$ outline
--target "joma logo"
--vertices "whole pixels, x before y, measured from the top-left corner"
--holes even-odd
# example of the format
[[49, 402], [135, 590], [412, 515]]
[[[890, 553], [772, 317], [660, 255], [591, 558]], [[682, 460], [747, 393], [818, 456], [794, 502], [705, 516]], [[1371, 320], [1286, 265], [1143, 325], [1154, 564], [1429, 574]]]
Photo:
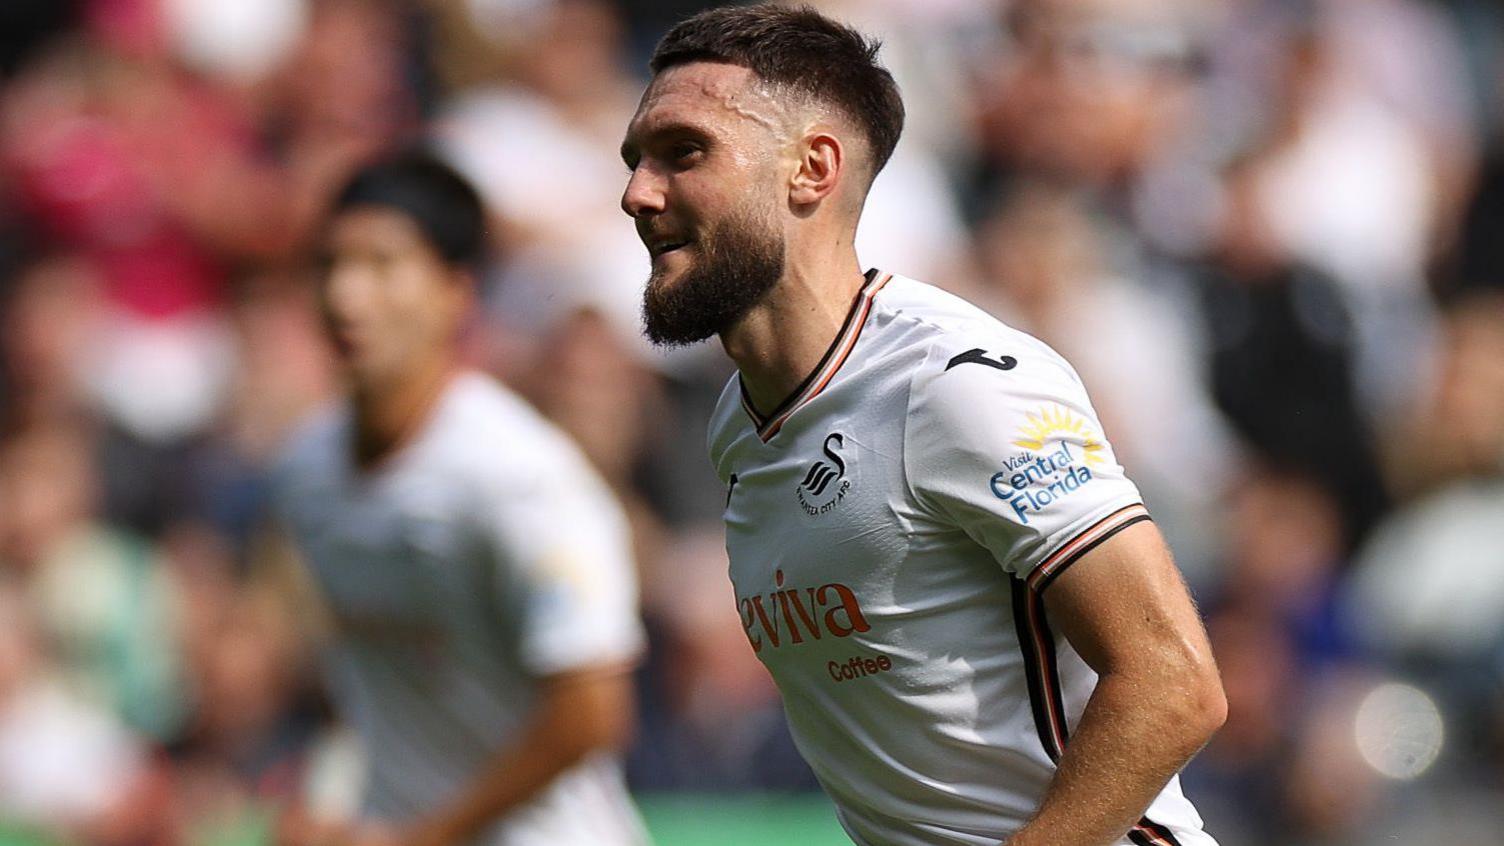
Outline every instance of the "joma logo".
[[870, 630], [855, 593], [845, 584], [835, 583], [802, 589], [796, 588], [784, 589], [785, 578], [782, 569], [775, 572], [775, 592], [739, 599], [739, 608], [745, 632], [755, 652], [761, 652], [766, 644], [779, 649], [784, 643], [801, 644], [808, 638], [819, 640], [828, 635], [837, 638], [846, 638], [853, 634]]

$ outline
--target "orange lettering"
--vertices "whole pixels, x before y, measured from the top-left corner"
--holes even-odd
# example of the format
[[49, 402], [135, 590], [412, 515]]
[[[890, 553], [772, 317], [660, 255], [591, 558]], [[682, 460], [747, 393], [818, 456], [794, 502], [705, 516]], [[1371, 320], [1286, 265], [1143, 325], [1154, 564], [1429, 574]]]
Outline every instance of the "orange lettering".
[[790, 628], [791, 642], [798, 645], [804, 641], [789, 606], [789, 598], [792, 593], [797, 602], [797, 593], [790, 591], [782, 591], [776, 594], [777, 599], [782, 609], [782, 615], [784, 620], [788, 621]]
[[[796, 591], [789, 591], [784, 594], [792, 601], [793, 607], [809, 633], [817, 640], [821, 639], [822, 631], [817, 621], [813, 618]], [[791, 627], [797, 629], [793, 619], [789, 614], [788, 604], [784, 603], [785, 617], [789, 619]], [[814, 604], [814, 589], [806, 588], [812, 608]]]
[[752, 605], [751, 601], [747, 599], [743, 599], [739, 604], [741, 613], [742, 623], [750, 644], [756, 653], [761, 651], [762, 645], [761, 639], [755, 636], [753, 632], [753, 624]]
[[[854, 632], [868, 632], [870, 628], [861, 611], [858, 600], [849, 587], [838, 583], [823, 585], [818, 591], [817, 598], [822, 606], [827, 604], [826, 592], [833, 589], [841, 602], [840, 606], [828, 610], [825, 615], [825, 623], [828, 630], [837, 637], [848, 637]], [[844, 625], [837, 620], [837, 613], [845, 610], [847, 619]]]
[[776, 606], [772, 625], [770, 623], [762, 602], [762, 595], [751, 597], [751, 603], [757, 618], [773, 647], [778, 648], [780, 644], [780, 637], [778, 632]]

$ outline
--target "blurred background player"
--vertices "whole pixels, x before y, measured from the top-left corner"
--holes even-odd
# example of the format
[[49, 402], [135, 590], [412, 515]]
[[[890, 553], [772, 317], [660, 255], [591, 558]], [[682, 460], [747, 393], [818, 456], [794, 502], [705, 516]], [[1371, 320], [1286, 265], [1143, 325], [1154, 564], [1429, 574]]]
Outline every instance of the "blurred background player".
[[365, 166], [338, 192], [324, 231], [319, 292], [327, 327], [349, 380], [348, 402], [314, 422], [296, 438], [280, 474], [279, 503], [333, 618], [326, 660], [328, 686], [339, 710], [356, 730], [369, 757], [359, 822], [331, 831], [323, 821], [294, 809], [283, 821], [282, 838], [291, 843], [494, 844], [636, 844], [645, 839], [622, 782], [617, 757], [632, 724], [631, 669], [642, 646], [629, 534], [618, 504], [576, 447], [521, 399], [461, 363], [457, 343], [475, 301], [475, 269], [487, 246], [484, 212], [475, 192], [449, 168], [422, 154], [408, 153]]

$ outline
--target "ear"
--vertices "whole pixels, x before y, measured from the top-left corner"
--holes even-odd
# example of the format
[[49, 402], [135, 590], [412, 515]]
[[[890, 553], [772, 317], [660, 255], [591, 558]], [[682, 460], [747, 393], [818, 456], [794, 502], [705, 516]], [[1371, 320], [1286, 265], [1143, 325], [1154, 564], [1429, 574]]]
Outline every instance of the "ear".
[[834, 192], [843, 178], [846, 164], [843, 145], [837, 137], [829, 132], [813, 131], [804, 138], [800, 146], [801, 152], [790, 187], [790, 202], [796, 205], [809, 205], [817, 203]]

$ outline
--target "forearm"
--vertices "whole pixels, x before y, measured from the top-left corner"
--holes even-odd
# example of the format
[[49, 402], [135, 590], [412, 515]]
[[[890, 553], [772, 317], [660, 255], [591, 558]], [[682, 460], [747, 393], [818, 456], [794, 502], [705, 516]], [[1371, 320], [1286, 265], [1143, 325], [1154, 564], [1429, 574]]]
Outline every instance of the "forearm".
[[520, 744], [493, 760], [484, 772], [455, 800], [428, 817], [418, 828], [426, 835], [418, 838], [431, 844], [466, 842], [481, 833], [487, 826], [536, 794], [581, 757], [572, 751], [552, 748], [544, 740], [546, 733], [531, 732]]
[[1176, 674], [1141, 674], [1102, 676], [1061, 758], [1056, 773], [1033, 820], [1006, 842], [1010, 846], [1108, 846], [1119, 841], [1138, 820], [1169, 779], [1201, 748], [1220, 722], [1220, 687], [1214, 697], [1198, 684], [1169, 685], [1164, 682]]
[[630, 681], [624, 674], [618, 678], [597, 678], [571, 686], [554, 697], [543, 700], [516, 743], [500, 751], [454, 800], [425, 817], [407, 839], [422, 846], [465, 843], [483, 832], [485, 828], [540, 792], [564, 772], [596, 750], [620, 748], [631, 728]]

